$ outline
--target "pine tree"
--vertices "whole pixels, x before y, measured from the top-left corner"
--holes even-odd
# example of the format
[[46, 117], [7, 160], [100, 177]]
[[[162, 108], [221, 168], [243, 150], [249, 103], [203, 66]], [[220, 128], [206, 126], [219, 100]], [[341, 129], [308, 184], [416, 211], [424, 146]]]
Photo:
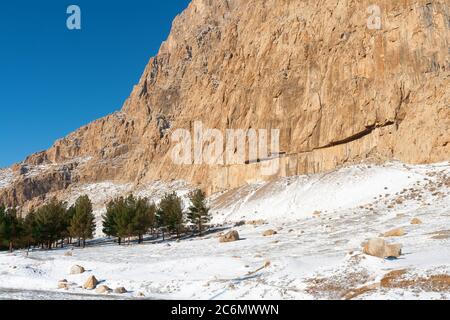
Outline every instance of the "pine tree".
[[68, 237], [68, 243], [71, 244], [72, 242], [72, 236], [70, 233], [70, 229], [69, 229], [73, 218], [75, 215], [76, 211], [75, 204], [71, 205], [66, 211], [66, 215], [67, 231], [66, 237]]
[[64, 232], [66, 232], [66, 203], [59, 201], [54, 198], [47, 204], [39, 208], [36, 212], [35, 220], [36, 226], [36, 234], [40, 242], [43, 246], [46, 245], [48, 249], [52, 248], [53, 243], [59, 239], [62, 239]]
[[206, 194], [201, 190], [199, 189], [194, 191], [189, 194], [189, 198], [191, 202], [191, 206], [188, 208], [187, 217], [190, 222], [197, 227], [197, 228], [201, 237], [205, 225], [212, 219], [209, 213], [209, 209], [206, 204]]
[[163, 241], [164, 239], [164, 231], [167, 227], [168, 232], [176, 232], [178, 238], [183, 226], [183, 209], [181, 197], [180, 199], [175, 192], [164, 195], [159, 205], [157, 212], [158, 225], [163, 231]]
[[93, 213], [92, 203], [87, 195], [85, 195], [78, 198], [75, 204], [75, 211], [70, 223], [69, 231], [71, 236], [79, 239], [79, 246], [81, 240], [83, 244], [83, 248], [85, 247], [86, 239], [92, 239], [96, 227], [95, 222], [95, 217]]
[[126, 198], [121, 197], [113, 200], [108, 203], [106, 213], [102, 216], [103, 233], [108, 236], [118, 237], [120, 246], [122, 238], [128, 238], [129, 243], [132, 237], [138, 237], [138, 243], [143, 243], [143, 236], [148, 233], [149, 230], [156, 227], [156, 206], [146, 198], [137, 198], [131, 195]]
[[32, 211], [28, 213], [23, 221], [23, 241], [26, 246], [29, 250], [32, 244], [35, 245], [38, 239], [38, 233], [37, 235], [35, 216], [36, 215], [34, 211]]
[[131, 237], [135, 235], [134, 228], [134, 221], [136, 201], [135, 196], [131, 195], [124, 200], [124, 205], [119, 208], [118, 213], [115, 217], [115, 220], [118, 236], [122, 238], [128, 238], [128, 243], [130, 243]]
[[134, 212], [133, 223], [133, 230], [135, 235], [138, 236], [138, 243], [143, 243], [143, 235], [148, 234], [149, 229], [154, 227], [155, 223], [155, 219], [156, 207], [153, 203], [150, 205], [148, 199], [144, 198], [138, 198], [135, 203], [135, 207], [133, 208]]
[[102, 230], [105, 235], [109, 236], [118, 237], [118, 243], [120, 246], [122, 238], [119, 235], [117, 224], [117, 218], [121, 213], [125, 211], [126, 206], [125, 205], [125, 201], [123, 197], [120, 197], [109, 202], [107, 206], [105, 215], [102, 216], [102, 224], [103, 228]]
[[0, 239], [7, 243], [10, 252], [13, 252], [14, 244], [19, 241], [22, 235], [22, 225], [21, 220], [18, 216], [17, 212], [13, 209], [7, 210], [3, 207], [0, 208]]

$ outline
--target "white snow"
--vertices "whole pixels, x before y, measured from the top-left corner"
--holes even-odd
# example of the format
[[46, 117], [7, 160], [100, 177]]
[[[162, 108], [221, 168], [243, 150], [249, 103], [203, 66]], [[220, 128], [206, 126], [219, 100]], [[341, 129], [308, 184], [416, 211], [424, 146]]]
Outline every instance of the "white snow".
[[[389, 271], [407, 269], [405, 277], [416, 278], [434, 275], [450, 275], [450, 236], [450, 208], [450, 163], [430, 165], [408, 166], [397, 162], [380, 166], [356, 165], [325, 174], [287, 178], [272, 182], [252, 185], [214, 197], [214, 223], [223, 223], [225, 233], [229, 228], [239, 231], [242, 240], [231, 243], [219, 243], [216, 232], [200, 237], [165, 241], [148, 241], [142, 245], [118, 245], [111, 242], [103, 242], [99, 245], [73, 251], [73, 256], [64, 256], [68, 248], [49, 251], [36, 250], [26, 256], [25, 252], [0, 253], [0, 286], [11, 297], [23, 298], [25, 290], [30, 290], [35, 297], [62, 295], [70, 299], [80, 298], [86, 294], [96, 294], [79, 288], [91, 273], [110, 287], [125, 286], [130, 292], [120, 298], [136, 297], [141, 291], [147, 298], [216, 299], [342, 299], [345, 292], [370, 285], [376, 285]], [[361, 254], [361, 242], [397, 227], [404, 227], [406, 236], [385, 240], [403, 244], [403, 255], [397, 260], [385, 260]], [[450, 290], [434, 291], [425, 287], [399, 288], [378, 288], [360, 293], [354, 299], [450, 299]], [[108, 183], [86, 186], [73, 195], [88, 192], [96, 194], [100, 203], [113, 194], [129, 192], [128, 187]], [[180, 182], [175, 182], [170, 187], [159, 182], [134, 191], [139, 195], [145, 195], [156, 199], [168, 189], [173, 188], [186, 195], [190, 187]], [[236, 228], [231, 221], [265, 219], [267, 224], [256, 226], [247, 224]], [[67, 291], [55, 289], [60, 278], [77, 284]], [[75, 264], [83, 265], [88, 271], [81, 275], [69, 275], [69, 268]], [[262, 233], [268, 229], [278, 230], [278, 235], [263, 238]], [[413, 217], [419, 217], [424, 224], [411, 226], [410, 222]], [[251, 275], [246, 274], [263, 266], [269, 260], [271, 265]]]
[[12, 170], [10, 169], [0, 169], [0, 190], [8, 187], [14, 180], [14, 174]]

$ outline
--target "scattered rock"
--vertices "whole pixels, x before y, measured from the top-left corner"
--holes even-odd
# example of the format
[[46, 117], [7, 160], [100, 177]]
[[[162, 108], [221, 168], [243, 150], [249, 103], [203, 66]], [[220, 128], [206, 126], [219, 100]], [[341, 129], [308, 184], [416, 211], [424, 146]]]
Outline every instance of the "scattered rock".
[[140, 292], [136, 295], [139, 297], [145, 297], [145, 294], [142, 292]]
[[67, 289], [69, 288], [69, 284], [67, 280], [65, 279], [61, 280], [58, 283], [58, 289]]
[[246, 223], [246, 222], [242, 220], [243, 221], [240, 221], [235, 223], [235, 227], [239, 227], [245, 225]]
[[267, 237], [268, 236], [272, 236], [277, 234], [277, 231], [270, 229], [271, 230], [266, 230], [263, 234], [263, 236]]
[[263, 225], [267, 223], [265, 220], [259, 219], [261, 220], [257, 220], [247, 221], [246, 224], [251, 225], [258, 226]]
[[241, 238], [239, 238], [239, 233], [236, 231], [234, 230], [227, 233], [221, 237], [220, 237], [219, 241], [222, 243], [232, 242], [237, 241]]
[[382, 237], [397, 237], [404, 236], [406, 234], [403, 228], [398, 228], [391, 230], [383, 234]]
[[109, 287], [105, 285], [102, 285], [98, 287], [97, 286], [96, 293], [101, 294], [103, 294], [108, 293], [112, 291]]
[[381, 258], [398, 258], [401, 254], [401, 250], [402, 246], [399, 244], [387, 244], [384, 239], [379, 238], [371, 239], [363, 245], [363, 252], [369, 255]]
[[84, 267], [77, 265], [73, 265], [75, 266], [72, 266], [70, 270], [70, 274], [74, 275], [75, 274], [81, 274], [85, 272], [85, 271]]
[[123, 294], [127, 293], [127, 290], [123, 287], [119, 287], [115, 289], [114, 288], [114, 293], [119, 294]]
[[94, 277], [96, 276], [90, 276], [86, 281], [84, 285], [83, 286], [84, 289], [91, 290], [95, 289], [98, 283], [98, 280]]
[[423, 223], [419, 218], [414, 218], [411, 220], [411, 224], [414, 225], [419, 225]]

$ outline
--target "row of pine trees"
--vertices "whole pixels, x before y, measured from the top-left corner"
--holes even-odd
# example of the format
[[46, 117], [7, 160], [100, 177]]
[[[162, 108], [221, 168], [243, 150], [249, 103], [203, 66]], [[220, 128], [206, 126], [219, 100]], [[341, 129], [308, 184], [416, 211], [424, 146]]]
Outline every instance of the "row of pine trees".
[[[191, 205], [184, 212], [182, 200], [175, 192], [166, 194], [157, 206], [146, 198], [140, 198], [132, 195], [115, 199], [107, 204], [106, 212], [102, 218], [103, 233], [108, 236], [117, 238], [120, 246], [124, 238], [130, 241], [135, 237], [141, 244], [144, 240], [144, 236], [149, 234], [158, 237], [161, 233], [164, 241], [167, 233], [179, 236], [191, 230], [202, 234], [210, 220], [210, 214], [207, 206], [205, 193], [200, 190], [195, 190], [189, 194]], [[66, 203], [54, 199], [36, 210], [29, 212], [24, 219], [13, 209], [7, 209], [0, 205], [0, 248], [8, 248], [11, 252], [15, 248], [26, 248], [39, 247], [43, 249], [51, 249], [59, 245], [63, 247], [66, 243], [77, 243], [77, 245], [85, 247], [87, 240], [93, 238], [96, 226], [92, 203], [88, 196], [84, 195], [78, 198], [73, 206], [68, 207]]]

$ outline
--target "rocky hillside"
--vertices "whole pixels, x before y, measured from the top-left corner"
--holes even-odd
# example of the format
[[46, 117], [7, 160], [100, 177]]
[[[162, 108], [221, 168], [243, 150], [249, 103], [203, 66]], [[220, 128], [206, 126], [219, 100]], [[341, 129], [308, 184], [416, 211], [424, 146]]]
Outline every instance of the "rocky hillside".
[[446, 0], [376, 0], [381, 12], [381, 29], [368, 28], [368, 8], [374, 1], [305, 0], [193, 0], [187, 9], [175, 19], [170, 35], [156, 57], [151, 58], [140, 80], [120, 111], [89, 124], [57, 142], [49, 150], [30, 156], [22, 163], [0, 172], [0, 200], [10, 205], [21, 205], [43, 201], [49, 193], [60, 191], [77, 184], [110, 181], [140, 185], [157, 180], [185, 180], [204, 187], [211, 192], [233, 188], [264, 177], [259, 176], [258, 164], [226, 166], [175, 165], [170, 158], [171, 133], [178, 128], [192, 129], [194, 121], [202, 121], [204, 126], [224, 131], [228, 128], [247, 129], [280, 129], [282, 164], [276, 177], [324, 171], [344, 164], [363, 160], [376, 161], [395, 159], [410, 163], [432, 163], [450, 159], [450, 131], [449, 50], [450, 9]]

